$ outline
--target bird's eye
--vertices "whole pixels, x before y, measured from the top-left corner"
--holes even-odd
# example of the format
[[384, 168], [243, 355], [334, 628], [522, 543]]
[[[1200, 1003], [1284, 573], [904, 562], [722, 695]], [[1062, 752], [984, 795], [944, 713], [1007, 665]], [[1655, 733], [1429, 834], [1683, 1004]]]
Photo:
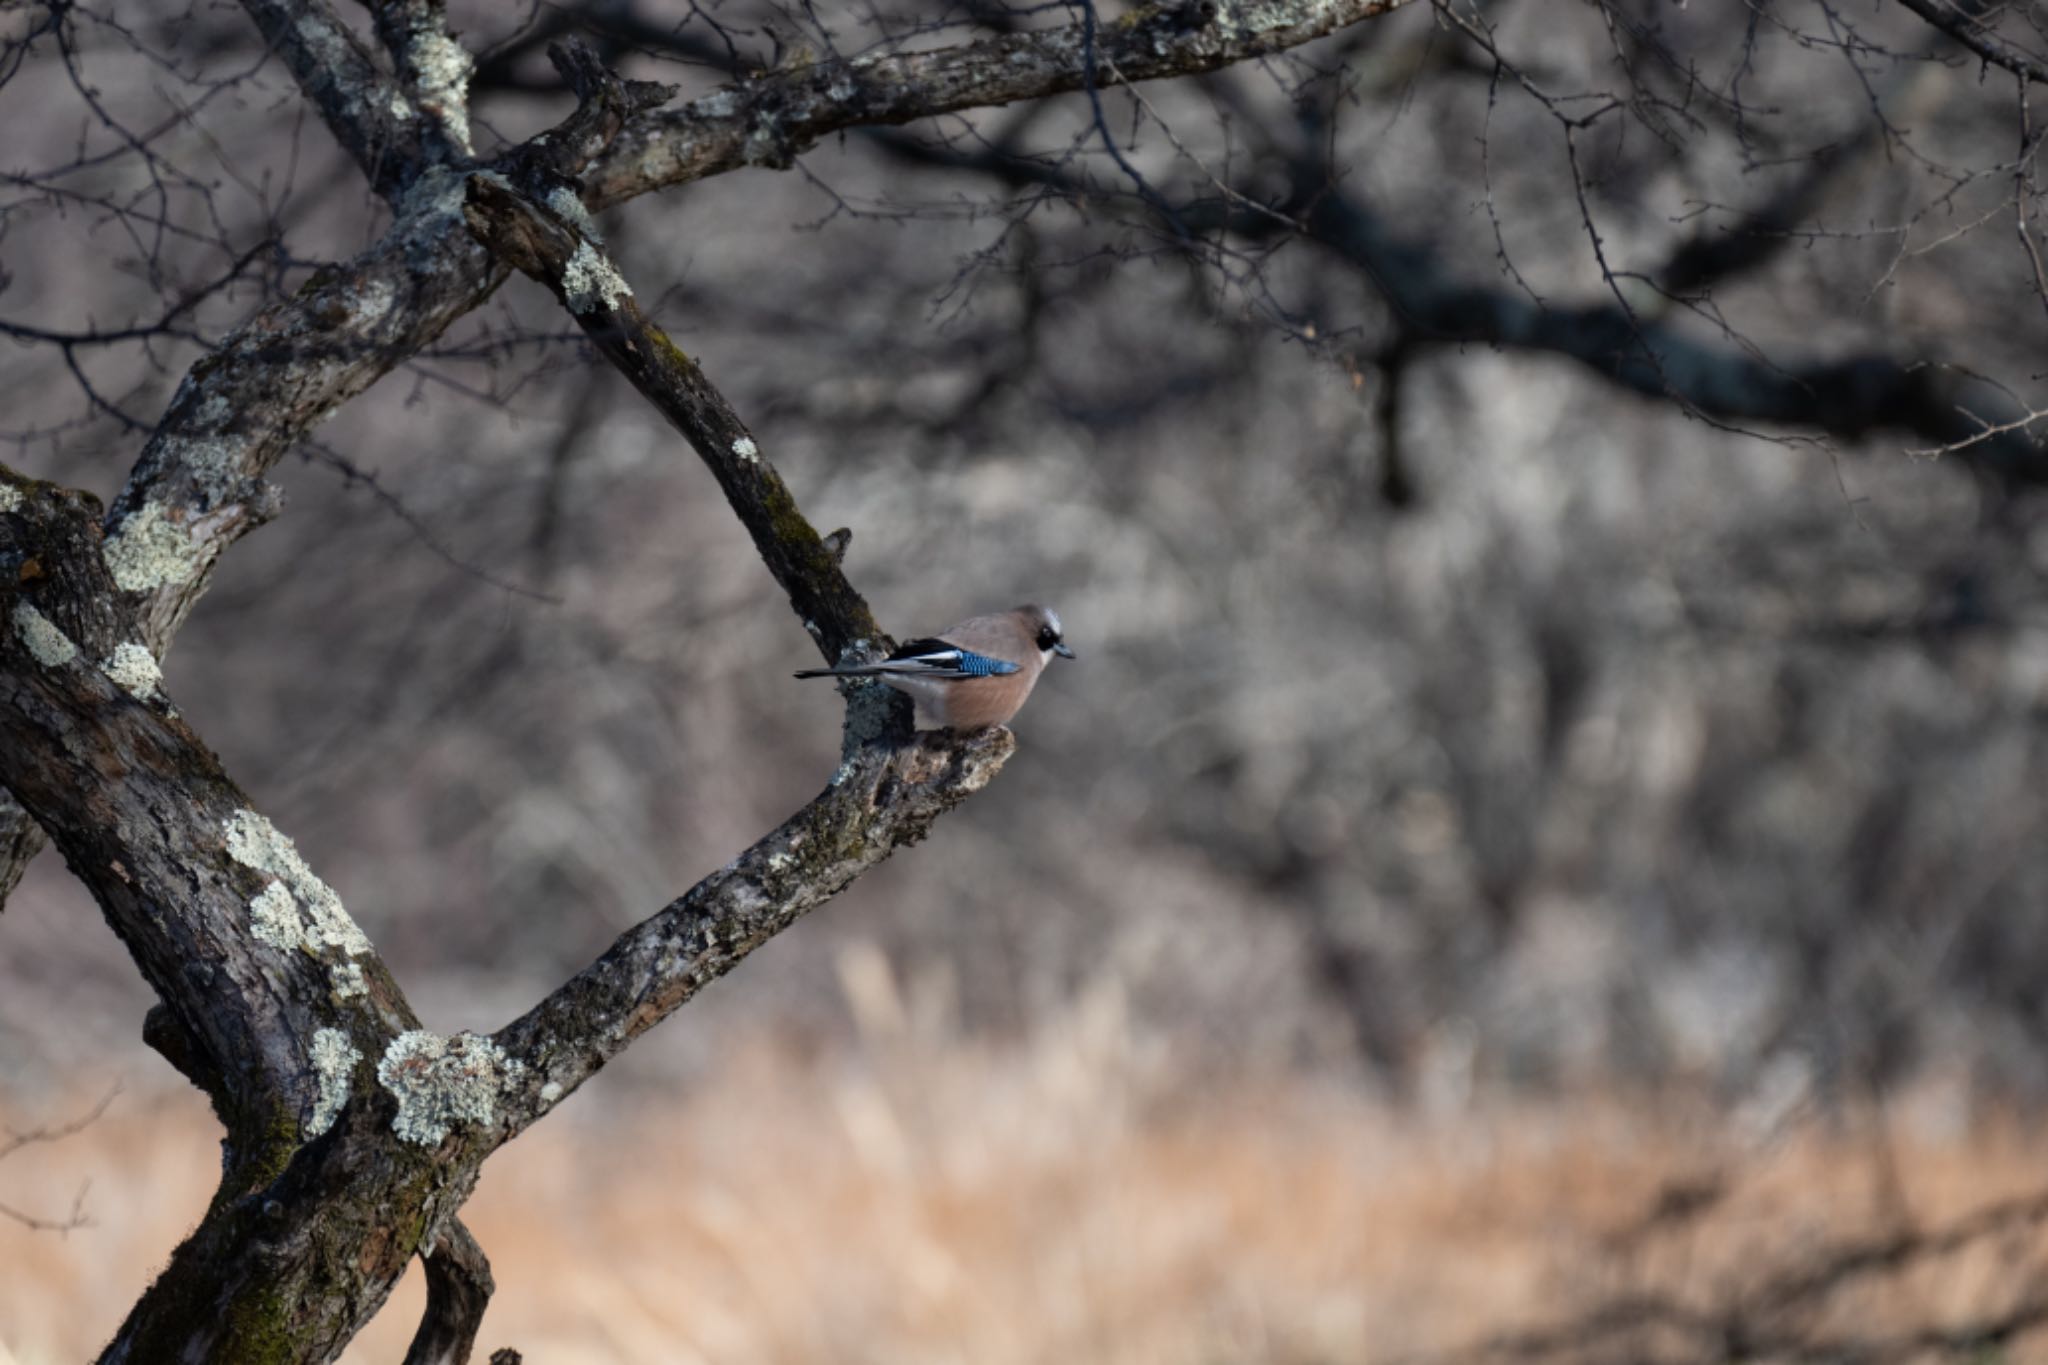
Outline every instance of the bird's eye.
[[1060, 634], [1048, 627], [1040, 629], [1037, 638], [1037, 645], [1041, 650], [1054, 648], [1060, 641]]

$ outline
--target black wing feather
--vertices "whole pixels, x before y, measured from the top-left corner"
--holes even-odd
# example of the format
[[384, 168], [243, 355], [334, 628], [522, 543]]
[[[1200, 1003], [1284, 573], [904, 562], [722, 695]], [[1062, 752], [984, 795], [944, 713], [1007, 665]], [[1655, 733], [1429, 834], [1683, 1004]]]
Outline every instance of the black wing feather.
[[889, 657], [889, 661], [900, 661], [925, 655], [945, 653], [959, 653], [959, 647], [936, 637], [928, 637], [904, 642]]

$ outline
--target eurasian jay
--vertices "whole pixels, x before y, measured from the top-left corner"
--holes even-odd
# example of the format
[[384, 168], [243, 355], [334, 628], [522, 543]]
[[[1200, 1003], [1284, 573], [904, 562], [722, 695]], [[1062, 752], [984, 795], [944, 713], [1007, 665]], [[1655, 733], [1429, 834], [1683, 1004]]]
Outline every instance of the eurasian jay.
[[1076, 657], [1064, 641], [1062, 624], [1056, 612], [1039, 605], [1026, 605], [1004, 612], [970, 618], [934, 635], [905, 642], [885, 662], [797, 672], [795, 677], [875, 677], [914, 699], [918, 724], [928, 728], [972, 730], [1003, 724], [1017, 713], [1052, 656]]

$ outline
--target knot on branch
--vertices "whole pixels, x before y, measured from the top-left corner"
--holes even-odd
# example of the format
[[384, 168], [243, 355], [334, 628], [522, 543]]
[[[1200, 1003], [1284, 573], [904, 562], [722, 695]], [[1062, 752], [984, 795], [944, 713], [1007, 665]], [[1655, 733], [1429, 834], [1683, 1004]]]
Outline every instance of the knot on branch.
[[654, 108], [674, 98], [679, 88], [673, 85], [622, 78], [605, 66], [594, 51], [580, 39], [573, 38], [549, 45], [548, 54], [552, 64], [578, 98], [580, 104], [602, 104], [624, 117]]
[[500, 168], [522, 187], [543, 192], [548, 187], [535, 184], [535, 175], [573, 178], [612, 143], [630, 118], [675, 98], [677, 86], [622, 78], [606, 67], [589, 46], [574, 38], [549, 45], [550, 60], [579, 101], [576, 109], [558, 125], [517, 148], [500, 162]]

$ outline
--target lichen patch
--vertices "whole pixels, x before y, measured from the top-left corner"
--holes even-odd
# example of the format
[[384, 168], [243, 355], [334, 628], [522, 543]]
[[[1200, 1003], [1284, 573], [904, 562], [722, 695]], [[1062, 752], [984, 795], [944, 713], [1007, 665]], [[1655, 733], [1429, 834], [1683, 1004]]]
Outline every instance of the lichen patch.
[[358, 319], [365, 324], [382, 320], [392, 312], [398, 297], [396, 286], [388, 279], [378, 276], [369, 279], [348, 291]]
[[439, 116], [453, 138], [465, 152], [471, 151], [471, 134], [467, 111], [467, 90], [474, 63], [470, 55], [460, 44], [440, 31], [425, 31], [416, 35], [408, 46], [407, 57], [415, 79], [419, 102], [428, 112]]
[[19, 490], [11, 484], [0, 482], [0, 512], [12, 512], [18, 510], [23, 502], [23, 497]]
[[367, 995], [367, 983], [362, 967], [353, 960], [331, 966], [329, 974], [333, 997], [340, 1001]]
[[123, 642], [101, 663], [101, 667], [111, 680], [135, 697], [146, 700], [155, 695], [161, 683], [162, 675], [156, 659], [145, 646], [134, 642]]
[[422, 1029], [403, 1033], [388, 1046], [376, 1070], [380, 1084], [397, 1098], [400, 1110], [393, 1121], [393, 1131], [403, 1140], [429, 1145], [441, 1143], [457, 1124], [486, 1125], [494, 1121], [499, 1093], [524, 1070], [489, 1038], [463, 1032], [447, 1039]]
[[124, 591], [138, 592], [188, 581], [198, 573], [201, 561], [201, 550], [185, 526], [171, 519], [162, 503], [149, 502], [126, 520], [103, 544], [103, 555], [116, 585]]
[[46, 667], [63, 667], [77, 658], [78, 650], [69, 638], [32, 605], [24, 602], [16, 605], [11, 616], [14, 627], [32, 657]]
[[749, 437], [743, 436], [733, 442], [731, 448], [733, 454], [743, 460], [751, 463], [758, 462], [759, 458], [758, 445]]
[[352, 1072], [364, 1055], [341, 1029], [323, 1028], [316, 1031], [309, 1053], [318, 1085], [314, 1108], [305, 1128], [305, 1136], [310, 1139], [325, 1133], [346, 1103], [350, 1093]]
[[272, 882], [250, 902], [251, 933], [260, 941], [287, 952], [306, 946], [305, 925], [295, 900], [282, 882]]
[[304, 913], [304, 937], [309, 947], [334, 946], [351, 957], [370, 953], [371, 943], [346, 912], [338, 895], [313, 873], [288, 837], [281, 834], [267, 819], [254, 811], [239, 810], [225, 822], [227, 851], [238, 863], [278, 877]]
[[[196, 485], [218, 504], [231, 498], [242, 472], [242, 456], [246, 443], [242, 438], [223, 435], [185, 435], [162, 436], [156, 443], [155, 454], [164, 463], [179, 466], [190, 473]], [[205, 423], [211, 420], [212, 405], [225, 405], [217, 395], [202, 402], [194, 416], [194, 423]]]
[[557, 186], [546, 195], [545, 203], [559, 217], [573, 226], [592, 242], [602, 244], [603, 238], [581, 199], [573, 190], [566, 186]]
[[632, 289], [603, 256], [587, 241], [582, 241], [564, 268], [562, 282], [566, 301], [572, 312], [582, 313], [615, 308], [619, 299], [632, 297]]
[[[343, 30], [330, 18], [308, 15], [299, 19], [293, 27], [296, 35], [318, 69], [329, 71], [347, 71], [358, 58], [350, 49]], [[339, 85], [340, 97], [351, 112], [365, 108], [364, 96], [347, 81]], [[393, 117], [403, 119], [412, 117], [412, 111], [402, 98], [393, 94], [383, 101]], [[388, 91], [388, 85], [378, 80], [377, 86]]]

